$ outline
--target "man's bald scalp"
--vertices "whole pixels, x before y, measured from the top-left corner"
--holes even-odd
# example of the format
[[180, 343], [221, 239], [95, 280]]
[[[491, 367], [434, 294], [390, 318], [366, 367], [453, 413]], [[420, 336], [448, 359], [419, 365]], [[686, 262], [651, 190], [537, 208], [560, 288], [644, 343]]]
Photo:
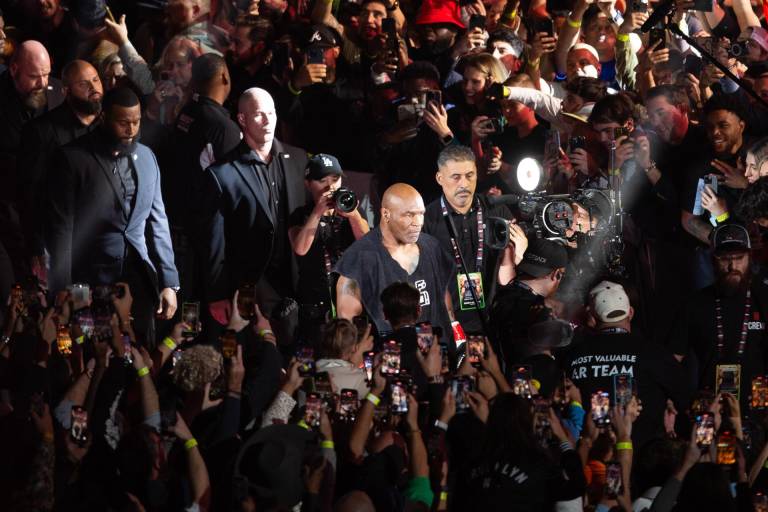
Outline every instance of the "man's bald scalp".
[[43, 59], [49, 61], [51, 60], [47, 50], [43, 44], [34, 40], [27, 40], [20, 44], [13, 56], [11, 62], [17, 66], [30, 59], [35, 60]]
[[93, 65], [86, 61], [77, 59], [70, 62], [63, 68], [62, 73], [62, 81], [65, 86], [70, 86], [74, 77], [76, 76], [84, 70], [91, 68], [95, 73], [96, 70]]
[[257, 87], [253, 87], [243, 92], [238, 101], [238, 113], [244, 113], [247, 108], [254, 103], [263, 104], [266, 100], [274, 104], [272, 97], [268, 91]]
[[413, 199], [417, 197], [421, 197], [418, 191], [410, 185], [403, 183], [395, 183], [388, 188], [384, 193], [382, 199], [382, 207], [387, 208], [391, 208]]

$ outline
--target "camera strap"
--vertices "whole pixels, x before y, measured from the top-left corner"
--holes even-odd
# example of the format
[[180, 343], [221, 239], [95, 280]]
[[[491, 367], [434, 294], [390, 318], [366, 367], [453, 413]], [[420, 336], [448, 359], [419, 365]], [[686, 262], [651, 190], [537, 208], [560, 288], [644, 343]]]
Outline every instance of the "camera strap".
[[[485, 227], [483, 221], [483, 212], [479, 201], [474, 197], [474, 206], [478, 207], [476, 216], [477, 220], [478, 246], [476, 257], [476, 271], [481, 273], [484, 253], [484, 237]], [[452, 233], [449, 232], [449, 239], [450, 237], [456, 263], [460, 269], [462, 266], [462, 258], [456, 238], [452, 235], [458, 236], [458, 233], [446, 206], [444, 196], [441, 196], [440, 201], [443, 216], [451, 225], [452, 229]]]
[[336, 318], [336, 313], [333, 290], [331, 286], [332, 281], [331, 278], [333, 262], [329, 246], [332, 244], [335, 260], [337, 262], [341, 255], [338, 245], [340, 242], [340, 236], [342, 220], [334, 216], [328, 217], [324, 215], [321, 219], [321, 224], [325, 223], [331, 228], [330, 235], [321, 240], [323, 247], [323, 260], [325, 269], [331, 309], [331, 318]]
[[[751, 313], [751, 290], [747, 289], [746, 295], [743, 320], [738, 348], [738, 359], [741, 360], [745, 350], [748, 333], [748, 325]], [[717, 338], [718, 359], [722, 359], [725, 350], [724, 343], [724, 334], [721, 302], [719, 297], [715, 297], [715, 303]]]

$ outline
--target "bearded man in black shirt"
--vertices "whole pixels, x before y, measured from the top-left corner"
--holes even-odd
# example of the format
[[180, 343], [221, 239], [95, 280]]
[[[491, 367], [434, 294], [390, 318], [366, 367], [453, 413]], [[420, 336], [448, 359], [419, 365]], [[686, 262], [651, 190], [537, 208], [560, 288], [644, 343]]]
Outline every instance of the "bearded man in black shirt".
[[766, 337], [765, 320], [768, 315], [768, 288], [763, 281], [753, 279], [751, 269], [750, 241], [746, 228], [737, 224], [725, 224], [715, 229], [712, 236], [713, 260], [716, 278], [715, 284], [696, 293], [688, 302], [674, 329], [671, 347], [677, 359], [686, 361], [699, 389], [708, 388], [715, 390], [715, 378], [717, 365], [741, 365], [741, 392], [742, 404], [749, 398], [751, 381], [754, 377], [764, 375], [766, 371]]

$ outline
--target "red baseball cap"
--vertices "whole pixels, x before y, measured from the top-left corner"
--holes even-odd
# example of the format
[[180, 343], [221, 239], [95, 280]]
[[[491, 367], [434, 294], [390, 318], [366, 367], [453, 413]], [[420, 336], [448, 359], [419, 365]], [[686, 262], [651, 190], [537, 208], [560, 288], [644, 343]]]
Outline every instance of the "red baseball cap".
[[415, 21], [416, 25], [441, 24], [452, 24], [461, 29], [465, 29], [465, 25], [461, 21], [459, 4], [454, 0], [424, 0]]

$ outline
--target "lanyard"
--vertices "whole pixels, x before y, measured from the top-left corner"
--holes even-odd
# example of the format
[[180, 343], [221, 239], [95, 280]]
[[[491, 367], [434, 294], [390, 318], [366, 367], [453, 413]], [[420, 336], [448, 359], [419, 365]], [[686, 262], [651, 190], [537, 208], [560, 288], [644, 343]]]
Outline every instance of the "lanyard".
[[[743, 320], [738, 348], [738, 359], [740, 360], [743, 355], [745, 350], [748, 332], [748, 326], [751, 310], [751, 290], [748, 289], [746, 295]], [[720, 298], [716, 296], [715, 303], [717, 338], [717, 343], [718, 357], [722, 359], [724, 352], [724, 332], [722, 318], [722, 310]]]
[[[476, 216], [477, 220], [478, 246], [476, 257], [476, 272], [482, 272], [482, 268], [484, 248], [484, 229], [482, 208], [481, 207], [479, 201], [475, 200], [477, 207], [477, 212]], [[461, 268], [461, 258], [459, 248], [456, 240], [452, 237], [450, 237], [457, 265]], [[447, 218], [453, 226], [453, 222], [445, 204], [444, 197], [441, 195], [440, 202], [443, 216]], [[454, 231], [457, 237], [459, 236], [454, 225]]]
[[[325, 216], [321, 218], [321, 222], [324, 222], [331, 227], [331, 234], [323, 240], [323, 253], [326, 275], [330, 283], [330, 278], [333, 262], [338, 261], [340, 254], [338, 247], [340, 239], [341, 221], [334, 217], [327, 217]], [[333, 250], [333, 258], [332, 256], [328, 246], [331, 246]]]

